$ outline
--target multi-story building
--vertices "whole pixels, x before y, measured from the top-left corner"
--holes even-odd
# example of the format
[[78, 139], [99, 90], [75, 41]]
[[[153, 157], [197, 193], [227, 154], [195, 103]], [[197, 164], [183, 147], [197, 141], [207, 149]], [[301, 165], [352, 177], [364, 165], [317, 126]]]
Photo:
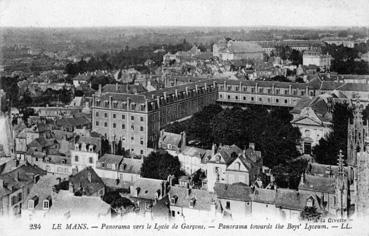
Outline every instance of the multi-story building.
[[303, 54], [303, 64], [304, 66], [315, 65], [323, 69], [329, 70], [331, 66], [331, 62], [333, 58], [330, 55], [326, 54], [322, 54], [318, 51], [314, 51], [310, 50], [311, 51], [305, 51]]
[[96, 162], [98, 162], [101, 145], [101, 137], [81, 136], [75, 144], [74, 149], [70, 151], [71, 159], [71, 165], [73, 169], [73, 171], [78, 172], [87, 167], [91, 167], [95, 169], [96, 169]]
[[255, 151], [255, 146], [251, 142], [249, 147], [246, 151], [241, 149], [235, 145], [230, 146], [224, 145], [217, 148], [213, 144], [212, 152], [212, 156], [206, 165], [207, 171], [207, 183], [208, 191], [213, 192], [216, 183], [224, 183], [228, 184], [239, 183], [243, 183], [247, 185], [251, 185], [256, 180], [257, 176], [261, 173], [262, 165], [262, 159], [260, 151]]
[[199, 82], [167, 88], [159, 91], [144, 92], [135, 94], [124, 92], [120, 92], [120, 85], [116, 85], [115, 88], [109, 87], [99, 88], [99, 90], [93, 97], [92, 112], [93, 110], [92, 122], [93, 130], [103, 135], [111, 141], [122, 141], [122, 147], [136, 154], [143, 155], [150, 153], [152, 149], [157, 147], [159, 137], [160, 129], [171, 122], [185, 118], [190, 116], [204, 107], [215, 102], [217, 98], [217, 88], [214, 80], [207, 80]]
[[47, 174], [41, 169], [36, 166], [33, 166], [28, 164], [20, 166], [15, 169], [4, 174], [0, 175], [0, 216], [5, 215], [16, 215], [16, 216], [21, 214], [22, 205], [29, 194], [31, 189], [33, 185], [37, 183], [41, 175]]
[[242, 105], [243, 104], [249, 104], [273, 106], [290, 107], [294, 107], [301, 98], [305, 96], [311, 97], [315, 96], [317, 89], [310, 84], [286, 82], [264, 81], [240, 81], [222, 80], [218, 80], [218, 89], [219, 93], [218, 98], [218, 103], [226, 106], [234, 104]]

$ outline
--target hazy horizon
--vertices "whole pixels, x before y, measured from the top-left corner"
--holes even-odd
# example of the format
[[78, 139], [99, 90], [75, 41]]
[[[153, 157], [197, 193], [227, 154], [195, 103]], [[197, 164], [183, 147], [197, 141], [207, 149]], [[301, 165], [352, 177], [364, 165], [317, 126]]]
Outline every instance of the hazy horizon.
[[369, 0], [340, 0], [336, 1], [328, 0], [260, 0], [256, 1], [248, 0], [155, 0], [148, 1], [142, 0], [61, 0], [56, 1], [44, 0], [1, 0], [0, 5], [0, 27], [18, 27], [23, 28], [27, 27], [42, 28], [78, 28], [111, 27], [197, 27], [213, 28], [215, 27], [276, 28], [336, 28], [369, 27]]

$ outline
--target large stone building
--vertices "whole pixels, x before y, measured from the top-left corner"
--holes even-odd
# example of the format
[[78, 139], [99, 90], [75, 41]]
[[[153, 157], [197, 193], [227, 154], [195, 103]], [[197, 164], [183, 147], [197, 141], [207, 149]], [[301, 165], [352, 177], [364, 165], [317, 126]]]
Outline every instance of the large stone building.
[[310, 51], [305, 51], [303, 54], [303, 64], [304, 66], [315, 65], [325, 70], [329, 70], [331, 66], [331, 62], [333, 58], [330, 55], [326, 54], [327, 55], [321, 53], [317, 51], [313, 51], [309, 50]]
[[218, 89], [219, 93], [217, 102], [223, 105], [228, 106], [234, 104], [242, 105], [243, 104], [249, 104], [273, 106], [290, 107], [294, 107], [301, 98], [305, 96], [311, 97], [315, 96], [317, 89], [313, 85], [309, 84], [286, 82], [264, 81], [251, 81], [247, 80], [243, 81], [218, 80]]
[[103, 135], [111, 141], [122, 141], [123, 148], [139, 155], [147, 155], [152, 149], [157, 147], [160, 130], [165, 126], [170, 123], [190, 116], [204, 107], [215, 102], [217, 98], [217, 89], [215, 81], [211, 80], [204, 81], [167, 88], [157, 91], [134, 93], [120, 92], [120, 87], [118, 86], [101, 89], [93, 96], [93, 104], [92, 109], [93, 113], [92, 120], [92, 124], [93, 130]]

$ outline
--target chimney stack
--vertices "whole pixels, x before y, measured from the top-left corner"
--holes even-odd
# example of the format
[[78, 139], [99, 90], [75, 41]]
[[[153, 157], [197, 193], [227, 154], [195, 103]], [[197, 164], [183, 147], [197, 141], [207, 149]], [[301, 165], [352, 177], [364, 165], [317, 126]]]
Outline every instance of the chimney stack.
[[87, 177], [90, 184], [92, 181], [92, 176], [91, 172], [88, 172]]
[[253, 150], [255, 150], [255, 143], [249, 143], [249, 148]]

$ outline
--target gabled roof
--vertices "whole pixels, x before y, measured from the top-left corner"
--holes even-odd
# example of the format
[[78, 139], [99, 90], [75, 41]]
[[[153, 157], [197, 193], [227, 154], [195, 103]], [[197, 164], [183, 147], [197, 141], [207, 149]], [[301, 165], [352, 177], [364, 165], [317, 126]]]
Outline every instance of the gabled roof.
[[[105, 187], [104, 183], [100, 177], [95, 172], [92, 167], [88, 167], [74, 175], [70, 176], [70, 181], [73, 185], [76, 192], [80, 187], [83, 188], [84, 195], [88, 196], [92, 195], [101, 189]], [[91, 179], [89, 181], [89, 177], [90, 175]]]
[[252, 200], [251, 195], [252, 191], [250, 187], [246, 185], [241, 183], [229, 184], [219, 183], [215, 183], [214, 190], [218, 198], [222, 199], [226, 199], [238, 201], [250, 201]]
[[214, 202], [215, 197], [214, 195], [205, 190], [197, 189], [190, 189], [190, 190], [184, 187], [176, 186], [172, 186], [168, 194], [170, 198], [174, 198], [176, 200], [175, 201], [174, 205], [171, 201], [171, 205], [172, 205], [185, 208], [190, 208], [190, 202], [192, 201], [194, 202], [193, 207], [193, 209], [210, 211], [211, 207], [211, 204], [214, 204], [215, 200]]

